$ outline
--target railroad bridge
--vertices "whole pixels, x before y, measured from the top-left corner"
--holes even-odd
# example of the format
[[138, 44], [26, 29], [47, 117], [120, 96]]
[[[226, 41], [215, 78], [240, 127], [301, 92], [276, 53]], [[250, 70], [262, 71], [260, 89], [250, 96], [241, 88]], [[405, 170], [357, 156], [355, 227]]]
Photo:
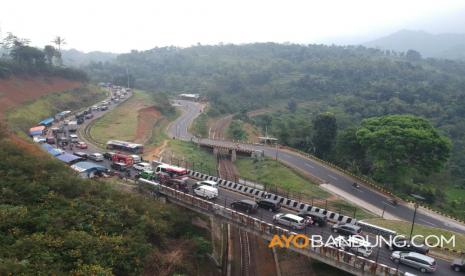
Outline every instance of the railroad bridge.
[[224, 156], [230, 156], [231, 161], [235, 161], [238, 154], [243, 155], [254, 157], [255, 156], [264, 156], [264, 151], [256, 150], [251, 147], [247, 147], [247, 145], [231, 142], [226, 141], [205, 139], [199, 140], [191, 140], [197, 144], [201, 147], [211, 149], [215, 157]]

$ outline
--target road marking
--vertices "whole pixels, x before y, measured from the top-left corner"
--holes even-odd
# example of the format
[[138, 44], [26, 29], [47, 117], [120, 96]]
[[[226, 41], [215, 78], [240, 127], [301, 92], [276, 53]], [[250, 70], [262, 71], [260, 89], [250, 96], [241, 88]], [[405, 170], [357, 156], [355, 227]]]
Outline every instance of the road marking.
[[328, 175], [329, 177], [335, 180], [339, 180], [337, 178], [331, 175]]
[[433, 226], [438, 226], [435, 224], [430, 222], [420, 218], [421, 219], [417, 219], [423, 222]]
[[305, 163], [305, 165], [313, 169], [315, 168], [315, 167], [307, 163]]

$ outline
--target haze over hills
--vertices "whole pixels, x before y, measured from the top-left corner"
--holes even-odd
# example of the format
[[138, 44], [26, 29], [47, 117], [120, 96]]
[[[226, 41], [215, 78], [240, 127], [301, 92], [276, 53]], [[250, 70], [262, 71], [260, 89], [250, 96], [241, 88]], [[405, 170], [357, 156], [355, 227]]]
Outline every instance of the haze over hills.
[[389, 35], [363, 44], [365, 46], [404, 52], [410, 49], [418, 51], [425, 57], [429, 57], [453, 59], [465, 59], [465, 34], [455, 34], [451, 33], [433, 34], [422, 31], [402, 30]]
[[80, 66], [86, 65], [92, 62], [103, 62], [110, 61], [116, 58], [118, 54], [114, 53], [97, 51], [94, 51], [86, 53], [75, 49], [70, 49], [68, 50], [62, 50], [63, 61], [66, 65], [79, 67]]

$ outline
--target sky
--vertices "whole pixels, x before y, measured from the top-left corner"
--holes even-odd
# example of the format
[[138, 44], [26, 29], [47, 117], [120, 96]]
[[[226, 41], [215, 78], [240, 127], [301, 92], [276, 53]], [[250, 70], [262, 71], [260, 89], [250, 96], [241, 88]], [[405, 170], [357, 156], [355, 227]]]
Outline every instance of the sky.
[[9, 31], [20, 37], [30, 39], [33, 45], [43, 47], [59, 35], [65, 38], [66, 44], [64, 48], [74, 48], [86, 52], [95, 50], [119, 53], [127, 52], [134, 49], [142, 50], [171, 45], [185, 47], [197, 44], [268, 42], [285, 42], [307, 44], [315, 43], [332, 44], [353, 44], [366, 42], [402, 29], [421, 30], [433, 33], [465, 33], [465, 0], [322, 0], [318, 1], [308, 0], [263, 1], [259, 0], [165, 0], [133, 0], [129, 1], [111, 0], [60, 0], [3, 0], [0, 4], [0, 17], [1, 39]]

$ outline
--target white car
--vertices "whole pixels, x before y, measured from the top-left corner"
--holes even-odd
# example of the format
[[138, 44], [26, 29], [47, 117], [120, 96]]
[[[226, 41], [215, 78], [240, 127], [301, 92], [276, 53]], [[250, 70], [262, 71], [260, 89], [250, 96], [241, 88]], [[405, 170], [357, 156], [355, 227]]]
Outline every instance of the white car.
[[373, 250], [373, 245], [367, 240], [360, 236], [351, 236], [347, 238], [343, 236], [339, 236], [335, 238], [334, 239], [334, 240], [336, 244], [335, 246], [342, 249], [353, 252], [354, 253], [358, 255], [360, 255], [364, 257], [368, 257], [372, 254]]
[[218, 188], [218, 183], [216, 181], [206, 180], [202, 180], [204, 181], [199, 181], [194, 184], [194, 188], [197, 187], [204, 185], [216, 188]]
[[88, 159], [98, 162], [102, 162], [104, 159], [102, 154], [98, 153], [93, 153], [88, 155]]
[[152, 168], [150, 164], [146, 162], [139, 162], [141, 163], [137, 163], [133, 165], [133, 168], [139, 171], [147, 171], [152, 170]]
[[204, 185], [199, 187], [198, 187], [193, 190], [194, 194], [201, 197], [208, 199], [214, 199], [218, 197], [218, 190], [219, 189]]
[[307, 224], [305, 219], [299, 216], [293, 214], [287, 213], [288, 214], [281, 213], [277, 214], [273, 217], [273, 222], [276, 223], [290, 227], [293, 229], [303, 229], [305, 228]]

